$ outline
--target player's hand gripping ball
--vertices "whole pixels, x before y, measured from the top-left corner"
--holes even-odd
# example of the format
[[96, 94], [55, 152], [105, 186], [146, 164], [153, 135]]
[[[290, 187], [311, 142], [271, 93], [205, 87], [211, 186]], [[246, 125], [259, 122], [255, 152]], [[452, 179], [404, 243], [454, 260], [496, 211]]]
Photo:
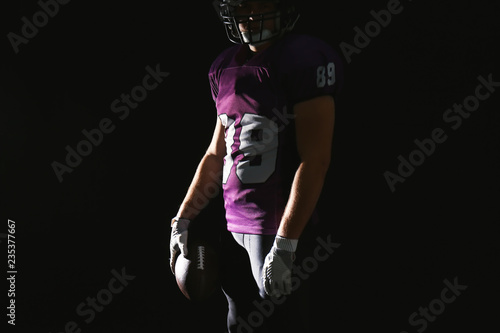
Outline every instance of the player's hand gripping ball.
[[191, 238], [187, 246], [188, 251], [186, 256], [179, 254], [174, 260], [174, 272], [177, 284], [182, 293], [190, 300], [196, 302], [200, 302], [209, 298], [219, 287], [219, 271], [217, 253], [213, 247], [202, 241]]
[[188, 228], [191, 220], [176, 217], [172, 219], [171, 229], [170, 248], [170, 265], [171, 271], [175, 274], [174, 270], [175, 260], [180, 252], [185, 257], [188, 253], [187, 243], [188, 237]]
[[177, 284], [182, 293], [190, 300], [197, 302], [202, 301], [210, 297], [215, 290], [219, 287], [219, 270], [217, 253], [213, 247], [195, 237], [190, 237], [188, 243], [188, 229], [190, 224], [190, 220], [175, 217], [172, 221], [172, 226], [170, 244], [170, 265], [172, 272], [175, 276]]

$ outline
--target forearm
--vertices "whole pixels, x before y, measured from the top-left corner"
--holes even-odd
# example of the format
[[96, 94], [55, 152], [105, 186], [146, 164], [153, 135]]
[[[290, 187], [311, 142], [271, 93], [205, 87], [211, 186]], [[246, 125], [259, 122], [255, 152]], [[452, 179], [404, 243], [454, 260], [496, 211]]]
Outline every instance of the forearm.
[[328, 166], [324, 163], [312, 162], [302, 162], [297, 171], [292, 186], [290, 195], [278, 231], [278, 235], [285, 238], [298, 239], [306, 225], [310, 219], [318, 201], [322, 190]]
[[190, 220], [194, 219], [209, 202], [209, 201], [219, 193], [220, 189], [221, 178], [223, 165], [223, 160], [214, 155], [207, 154], [202, 159], [197, 169], [187, 193], [178, 211], [177, 216]]

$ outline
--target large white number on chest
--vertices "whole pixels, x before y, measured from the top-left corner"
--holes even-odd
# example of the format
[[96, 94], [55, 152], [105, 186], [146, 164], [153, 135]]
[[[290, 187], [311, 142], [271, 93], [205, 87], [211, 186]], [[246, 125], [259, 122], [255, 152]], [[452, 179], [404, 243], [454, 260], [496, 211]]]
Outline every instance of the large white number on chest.
[[240, 137], [241, 144], [239, 148], [244, 154], [244, 158], [237, 163], [236, 172], [241, 182], [247, 184], [263, 183], [271, 176], [275, 169], [276, 165], [278, 142], [278, 129], [275, 122], [265, 117], [253, 114], [245, 114], [241, 120], [242, 129]]
[[[236, 174], [241, 182], [245, 184], [255, 184], [265, 182], [275, 172], [278, 146], [278, 128], [275, 122], [263, 116], [247, 113], [242, 118], [240, 122], [241, 130], [239, 137], [239, 145], [238, 149], [243, 156], [236, 164]], [[220, 116], [223, 125], [227, 128], [226, 142], [227, 153], [223, 173], [223, 184], [227, 182], [234, 163], [232, 155], [232, 147], [235, 141], [235, 121], [224, 114]]]
[[225, 139], [226, 145], [226, 151], [227, 153], [224, 159], [223, 176], [223, 184], [226, 184], [233, 164], [232, 153], [232, 146], [234, 143], [235, 125], [234, 127], [235, 120], [230, 118], [226, 114], [222, 114], [218, 117], [221, 119], [221, 122], [226, 129], [226, 135]]

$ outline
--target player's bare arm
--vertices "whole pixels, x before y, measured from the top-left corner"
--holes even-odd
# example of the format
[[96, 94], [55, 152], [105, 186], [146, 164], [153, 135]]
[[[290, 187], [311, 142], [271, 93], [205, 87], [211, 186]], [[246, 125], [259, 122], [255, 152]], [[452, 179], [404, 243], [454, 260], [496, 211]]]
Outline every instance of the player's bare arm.
[[204, 156], [198, 166], [190, 186], [175, 218], [172, 219], [171, 226], [172, 227], [170, 245], [170, 266], [173, 273], [175, 272], [174, 268], [177, 255], [180, 252], [185, 258], [188, 253], [188, 228], [191, 220], [195, 219], [200, 212], [208, 203], [210, 198], [205, 197], [205, 189], [219, 186], [221, 181], [221, 172], [223, 165], [223, 159], [225, 152], [224, 128], [218, 117], [216, 124], [212, 140]]
[[198, 214], [203, 207], [200, 207], [200, 203], [208, 204], [207, 198], [199, 198], [200, 195], [204, 195], [206, 187], [220, 186], [221, 172], [223, 165], [223, 161], [226, 151], [224, 135], [224, 129], [219, 118], [217, 118], [216, 124], [212, 140], [206, 152], [198, 166], [190, 186], [176, 216], [184, 219], [193, 220]]
[[319, 198], [330, 163], [335, 114], [335, 106], [333, 96], [322, 96], [297, 104], [294, 109], [296, 126], [296, 134], [297, 146], [301, 162], [295, 176], [289, 198], [278, 231], [279, 236], [291, 239], [298, 239], [311, 216]]

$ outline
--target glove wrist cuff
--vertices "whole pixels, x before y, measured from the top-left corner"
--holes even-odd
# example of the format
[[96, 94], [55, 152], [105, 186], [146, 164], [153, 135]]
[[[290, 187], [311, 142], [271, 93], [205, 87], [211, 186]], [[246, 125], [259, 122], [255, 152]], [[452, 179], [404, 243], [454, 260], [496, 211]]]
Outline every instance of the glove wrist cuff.
[[171, 226], [172, 226], [176, 223], [177, 223], [186, 227], [189, 225], [190, 221], [189, 219], [179, 218], [181, 217], [175, 216], [171, 221]]
[[295, 252], [298, 244], [298, 239], [291, 239], [283, 237], [277, 235], [274, 242], [274, 247], [280, 250], [284, 250], [290, 252]]

